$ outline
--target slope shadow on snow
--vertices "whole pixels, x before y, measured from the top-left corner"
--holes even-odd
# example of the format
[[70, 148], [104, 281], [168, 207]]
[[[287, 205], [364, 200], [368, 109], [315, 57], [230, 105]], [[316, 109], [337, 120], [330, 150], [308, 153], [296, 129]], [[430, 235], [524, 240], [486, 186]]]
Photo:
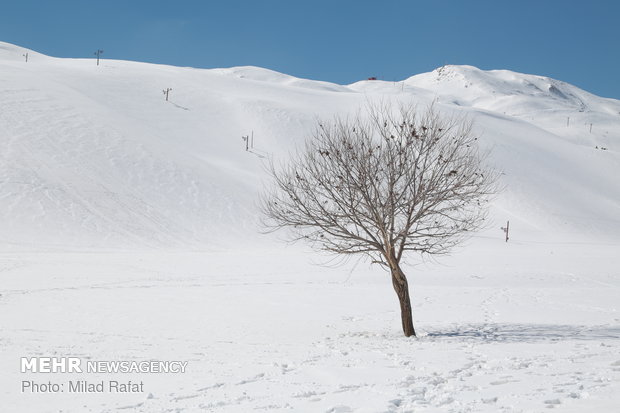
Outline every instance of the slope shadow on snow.
[[596, 340], [620, 340], [620, 326], [603, 325], [598, 326], [562, 325], [552, 324], [469, 324], [445, 329], [432, 330], [427, 332], [427, 337], [437, 339], [452, 339], [477, 341], [489, 343], [496, 342], [516, 343], [550, 341], [581, 340], [585, 341]]

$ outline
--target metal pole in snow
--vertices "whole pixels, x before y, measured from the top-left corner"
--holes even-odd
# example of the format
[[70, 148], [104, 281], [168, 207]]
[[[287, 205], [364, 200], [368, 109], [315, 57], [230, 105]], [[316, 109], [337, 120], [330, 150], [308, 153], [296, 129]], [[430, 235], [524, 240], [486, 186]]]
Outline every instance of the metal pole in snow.
[[251, 147], [253, 150], [253, 131], [252, 129], [251, 136]]
[[28, 53], [27, 53], [23, 55], [25, 58], [25, 62], [28, 62]]
[[169, 99], [169, 92], [173, 89], [171, 88], [167, 88], [162, 92], [164, 93], [166, 97], [166, 101], [170, 100]]
[[509, 221], [507, 221], [506, 232], [506, 236], [505, 241], [508, 242], [509, 238]]
[[507, 223], [506, 227], [501, 227], [501, 229], [505, 234], [505, 242], [508, 242], [509, 238], [509, 221], [507, 221]]
[[104, 53], [103, 52], [103, 50], [99, 49], [94, 53], [96, 55], [97, 59], [97, 66], [99, 66], [100, 54]]

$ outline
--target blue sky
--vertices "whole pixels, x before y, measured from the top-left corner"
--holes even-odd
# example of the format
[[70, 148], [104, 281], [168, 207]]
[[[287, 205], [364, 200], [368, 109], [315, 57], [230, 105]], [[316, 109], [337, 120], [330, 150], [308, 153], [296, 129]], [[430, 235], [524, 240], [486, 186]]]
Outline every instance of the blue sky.
[[409, 0], [359, 1], [339, 0], [326, 1], [266, 0], [261, 1], [135, 0], [0, 0], [0, 40], [59, 57], [90, 57], [98, 47], [104, 50], [104, 58], [125, 59], [205, 68], [250, 65], [265, 67], [296, 76], [345, 84], [372, 76], [387, 80], [400, 80], [445, 64], [469, 64], [485, 69], [505, 69], [548, 76], [569, 82], [599, 95], [620, 99], [620, 1], [610, 0], [540, 0], [536, 1], [470, 0], [421, 1]]

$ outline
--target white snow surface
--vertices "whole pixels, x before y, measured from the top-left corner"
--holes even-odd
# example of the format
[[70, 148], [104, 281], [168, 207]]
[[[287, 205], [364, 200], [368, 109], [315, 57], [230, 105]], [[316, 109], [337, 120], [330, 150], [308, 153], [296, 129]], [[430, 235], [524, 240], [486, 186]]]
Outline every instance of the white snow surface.
[[[543, 412], [615, 412], [620, 402], [620, 102], [601, 98], [569, 84], [549, 78], [506, 71], [484, 71], [468, 66], [448, 66], [398, 82], [362, 81], [349, 85], [301, 79], [254, 66], [207, 70], [102, 59], [98, 67], [93, 59], [57, 59], [0, 41], [0, 283], [0, 411], [15, 412]], [[502, 191], [492, 202], [489, 227], [439, 262], [421, 262], [413, 255], [407, 265], [418, 338], [402, 338], [398, 303], [386, 272], [363, 261], [334, 268], [322, 265], [328, 258], [260, 233], [255, 199], [265, 183], [266, 158], [283, 159], [312, 132], [318, 121], [356, 113], [369, 102], [413, 102], [471, 118], [493, 165], [502, 171]], [[68, 374], [19, 373], [19, 358], [36, 356], [75, 357], [94, 360], [184, 360], [189, 366], [183, 374]], [[144, 393], [67, 393], [70, 380], [144, 382]], [[65, 383], [65, 393], [22, 392], [22, 381]], [[505, 243], [500, 228], [509, 219], [512, 237]], [[253, 147], [247, 152], [241, 136], [254, 134]], [[171, 87], [169, 102], [161, 92]]]

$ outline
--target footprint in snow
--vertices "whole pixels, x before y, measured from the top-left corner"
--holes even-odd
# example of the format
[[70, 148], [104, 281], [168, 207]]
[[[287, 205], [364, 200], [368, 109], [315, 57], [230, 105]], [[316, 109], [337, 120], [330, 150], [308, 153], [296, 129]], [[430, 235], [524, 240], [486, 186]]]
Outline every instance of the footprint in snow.
[[402, 400], [400, 399], [394, 399], [389, 401], [390, 405], [397, 407], [398, 407], [402, 404]]
[[193, 395], [178, 396], [172, 399], [174, 401], [179, 401], [183, 400], [196, 398], [200, 396], [197, 394], [195, 394]]
[[338, 405], [327, 410], [325, 413], [348, 413], [353, 411], [349, 406], [343, 405]]
[[[332, 392], [335, 393], [341, 393], [350, 391], [354, 391], [362, 387], [362, 385], [358, 385], [352, 384], [354, 385], [340, 385], [338, 389]], [[363, 384], [364, 386], [367, 384]]]
[[552, 399], [548, 400], [545, 400], [544, 402], [547, 408], [553, 408], [561, 404], [561, 401], [558, 399]]
[[510, 383], [514, 382], [518, 382], [520, 380], [499, 380], [495, 381], [489, 383], [492, 385], [501, 385]]
[[292, 395], [292, 397], [297, 398], [312, 398], [311, 402], [312, 401], [317, 401], [321, 399], [318, 396], [326, 394], [323, 392], [318, 393], [314, 391], [306, 391], [304, 392], [299, 392]]
[[200, 392], [206, 391], [212, 389], [218, 388], [224, 386], [224, 383], [216, 383], [216, 384], [202, 388], [196, 390]]
[[243, 380], [235, 384], [237, 385], [241, 385], [254, 382], [259, 380], [260, 379], [266, 375], [264, 373], [260, 373], [252, 378]]

